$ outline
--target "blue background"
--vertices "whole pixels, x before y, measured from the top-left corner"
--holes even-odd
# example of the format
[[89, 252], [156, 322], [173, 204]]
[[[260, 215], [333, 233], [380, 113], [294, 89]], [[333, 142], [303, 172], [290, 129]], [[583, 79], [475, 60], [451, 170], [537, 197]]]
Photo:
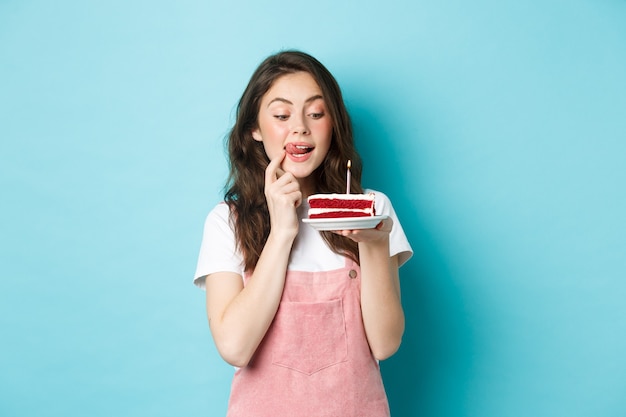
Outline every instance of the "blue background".
[[233, 122], [235, 105], [254, 68], [266, 56], [283, 48], [298, 48], [314, 54], [336, 75], [351, 111], [365, 166], [364, 184], [390, 195], [416, 253], [401, 271], [408, 329], [400, 352], [381, 364], [394, 416], [452, 417], [467, 416], [626, 416], [626, 192], [626, 2], [622, 0], [333, 1], [295, 2], [110, 1], [106, 2], [0, 0], [0, 183], [2, 192], [0, 264], [0, 416], [223, 416], [233, 369], [220, 359], [212, 344], [204, 312], [204, 293], [191, 284], [206, 213], [219, 201], [227, 170], [222, 140]]

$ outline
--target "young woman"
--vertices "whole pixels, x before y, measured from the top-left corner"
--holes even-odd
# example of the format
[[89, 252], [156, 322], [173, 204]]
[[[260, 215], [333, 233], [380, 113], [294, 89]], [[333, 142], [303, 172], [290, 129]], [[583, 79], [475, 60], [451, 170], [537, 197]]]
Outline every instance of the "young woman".
[[196, 285], [206, 288], [207, 311], [210, 329], [217, 348], [224, 360], [236, 367], [228, 409], [228, 417], [335, 416], [382, 417], [390, 414], [377, 362], [392, 355], [399, 347], [404, 329], [404, 316], [401, 304], [398, 269], [413, 253], [389, 200], [384, 194], [375, 191], [377, 215], [389, 215], [374, 228], [319, 232], [301, 220], [307, 216], [307, 196], [316, 193], [344, 193], [346, 185], [346, 161], [352, 160], [351, 193], [361, 193], [361, 164], [353, 141], [351, 124], [339, 87], [330, 72], [312, 56], [298, 51], [285, 51], [269, 57], [257, 68], [239, 102], [236, 121], [229, 137], [230, 174], [224, 203], [217, 205], [207, 216], [195, 279]]

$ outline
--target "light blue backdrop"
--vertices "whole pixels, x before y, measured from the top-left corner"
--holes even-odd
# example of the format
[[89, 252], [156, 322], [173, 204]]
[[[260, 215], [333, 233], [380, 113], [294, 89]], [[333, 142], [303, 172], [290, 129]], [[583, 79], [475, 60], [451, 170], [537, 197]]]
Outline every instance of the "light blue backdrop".
[[212, 345], [204, 313], [204, 294], [191, 285], [205, 215], [220, 198], [226, 171], [222, 140], [233, 120], [234, 107], [252, 71], [265, 56], [284, 48], [299, 48], [314, 54], [337, 76], [352, 114], [365, 166], [365, 185], [386, 191], [392, 199], [417, 254], [401, 271], [408, 328], [402, 349], [382, 366], [394, 416], [485, 417], [626, 416], [626, 163], [626, 1], [620, 0], [337, 1], [295, 2], [110, 1], [106, 2], [2, 0], [0, 4], [0, 182], [2, 188], [0, 265], [0, 416], [223, 416], [232, 369], [221, 361]]

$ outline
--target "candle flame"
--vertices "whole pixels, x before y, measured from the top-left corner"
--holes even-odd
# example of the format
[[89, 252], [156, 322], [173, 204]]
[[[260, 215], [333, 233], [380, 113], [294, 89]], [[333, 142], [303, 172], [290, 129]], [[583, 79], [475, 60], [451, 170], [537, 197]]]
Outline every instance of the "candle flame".
[[351, 160], [348, 160], [347, 164], [347, 168], [350, 169], [351, 167]]

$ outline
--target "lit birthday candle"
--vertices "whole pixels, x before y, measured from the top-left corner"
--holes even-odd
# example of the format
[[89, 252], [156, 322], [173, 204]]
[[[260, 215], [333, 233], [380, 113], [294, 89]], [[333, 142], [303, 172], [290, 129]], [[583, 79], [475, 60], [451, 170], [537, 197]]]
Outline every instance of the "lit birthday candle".
[[350, 194], [351, 173], [351, 169], [350, 171], [351, 165], [351, 160], [348, 160], [347, 165], [347, 171], [346, 190], [346, 194]]

